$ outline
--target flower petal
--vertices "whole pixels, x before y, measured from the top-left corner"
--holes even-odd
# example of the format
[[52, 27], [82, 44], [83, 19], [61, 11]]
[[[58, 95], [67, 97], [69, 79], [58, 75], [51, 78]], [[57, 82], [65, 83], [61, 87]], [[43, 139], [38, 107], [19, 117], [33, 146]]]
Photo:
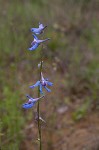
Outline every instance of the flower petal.
[[51, 92], [51, 90], [45, 86], [43, 87], [49, 92]]
[[38, 40], [38, 37], [34, 34], [31, 35], [35, 38], [34, 39]]
[[34, 88], [38, 86], [40, 83], [40, 81], [37, 81], [34, 85], [30, 86], [30, 88]]
[[32, 108], [35, 104], [37, 102], [34, 102], [30, 103], [24, 103], [22, 106], [22, 108], [27, 109]]
[[26, 97], [30, 99], [32, 99], [32, 97], [27, 94], [26, 93]]
[[39, 90], [42, 95], [43, 93], [42, 88], [42, 84], [39, 84]]
[[39, 28], [44, 28], [44, 25], [43, 24], [39, 22]]
[[27, 50], [33, 51], [31, 50], [36, 50], [39, 45], [37, 42], [36, 44], [35, 44], [31, 47]]
[[53, 84], [52, 82], [47, 81], [47, 85], [50, 86], [54, 85]]

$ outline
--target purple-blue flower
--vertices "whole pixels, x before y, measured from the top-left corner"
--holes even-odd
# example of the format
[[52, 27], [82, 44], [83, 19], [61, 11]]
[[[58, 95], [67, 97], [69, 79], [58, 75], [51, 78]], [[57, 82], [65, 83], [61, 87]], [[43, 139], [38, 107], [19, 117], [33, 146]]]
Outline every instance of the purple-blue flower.
[[39, 23], [39, 27], [37, 28], [31, 28], [31, 31], [36, 34], [40, 34], [43, 33], [44, 29], [48, 26], [44, 26], [43, 24]]
[[50, 40], [50, 38], [45, 39], [43, 40], [39, 40], [37, 36], [33, 34], [34, 39], [31, 44], [32, 46], [27, 50], [33, 51], [31, 50], [36, 50], [37, 47], [42, 43], [48, 41], [46, 40]]
[[52, 86], [53, 84], [53, 83], [48, 81], [48, 79], [44, 78], [42, 72], [41, 73], [41, 80], [36, 82], [34, 85], [30, 86], [30, 88], [34, 88], [38, 86], [39, 86], [40, 93], [43, 94], [42, 87], [44, 87], [48, 92], [52, 92], [51, 91], [47, 86]]
[[37, 101], [44, 97], [45, 96], [42, 96], [38, 98], [33, 98], [28, 95], [26, 95], [28, 99], [28, 101], [21, 106], [25, 109], [28, 109], [33, 107]]

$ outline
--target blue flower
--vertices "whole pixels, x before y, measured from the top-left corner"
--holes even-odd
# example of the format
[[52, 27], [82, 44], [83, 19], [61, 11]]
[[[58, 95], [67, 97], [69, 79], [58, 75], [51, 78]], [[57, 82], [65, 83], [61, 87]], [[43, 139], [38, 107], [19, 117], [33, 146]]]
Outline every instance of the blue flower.
[[39, 23], [39, 27], [37, 28], [31, 28], [31, 31], [36, 34], [40, 34], [43, 33], [44, 29], [48, 26], [44, 26], [43, 24]]
[[42, 43], [48, 41], [46, 40], [50, 40], [50, 38], [45, 39], [43, 40], [39, 40], [37, 36], [33, 34], [34, 39], [31, 44], [32, 46], [27, 50], [33, 51], [31, 50], [36, 50], [38, 46]]
[[45, 96], [42, 96], [38, 98], [33, 98], [28, 95], [26, 95], [28, 99], [28, 102], [23, 104], [22, 106], [24, 109], [28, 109], [33, 107], [37, 101], [44, 97]]
[[47, 86], [52, 86], [53, 84], [53, 83], [48, 81], [48, 79], [44, 78], [42, 72], [41, 73], [41, 80], [36, 82], [34, 85], [30, 86], [30, 88], [34, 88], [38, 86], [39, 86], [39, 90], [41, 94], [43, 94], [42, 87], [44, 87], [48, 92], [52, 92], [51, 91]]

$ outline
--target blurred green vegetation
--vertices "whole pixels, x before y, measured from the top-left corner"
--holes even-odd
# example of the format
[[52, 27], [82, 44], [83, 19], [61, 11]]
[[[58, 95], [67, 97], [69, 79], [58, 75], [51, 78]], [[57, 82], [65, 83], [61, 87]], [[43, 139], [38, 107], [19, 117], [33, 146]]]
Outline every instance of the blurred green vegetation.
[[[38, 25], [38, 21], [48, 25], [47, 32], [42, 36], [51, 38], [51, 40], [44, 49], [44, 55], [46, 62], [46, 68], [52, 68], [45, 74], [47, 74], [56, 69], [55, 76], [53, 74], [53, 79], [57, 84], [57, 86], [61, 86], [57, 80], [59, 73], [61, 76], [60, 81], [64, 76], [64, 89], [69, 98], [76, 103], [76, 99], [81, 100], [82, 105], [76, 108], [73, 113], [73, 119], [78, 120], [84, 117], [89, 110], [95, 109], [99, 109], [99, 41], [98, 43], [99, 35], [99, 30], [98, 13], [99, 13], [97, 0], [93, 1], [94, 0], [60, 0], [53, 0], [53, 3], [47, 0], [23, 0], [11, 1], [13, 0], [5, 1], [1, 0], [0, 3], [0, 84], [1, 82], [0, 91], [0, 145], [3, 150], [19, 150], [20, 146], [20, 142], [22, 141], [24, 134], [20, 134], [21, 130], [25, 128], [27, 122], [31, 120], [31, 118], [26, 117], [24, 112], [21, 107], [23, 101], [26, 101], [24, 95], [30, 92], [28, 88], [29, 83], [32, 82], [33, 77], [34, 83], [37, 78], [37, 71], [36, 67], [40, 58], [40, 48], [33, 53], [26, 50], [29, 47], [32, 40], [33, 39], [30, 32], [30, 28]], [[53, 94], [53, 99], [57, 99], [55, 106], [60, 106], [60, 96]], [[30, 117], [33, 112], [26, 112], [26, 114], [30, 113]], [[53, 92], [57, 94], [57, 91]], [[52, 115], [56, 117], [56, 114]], [[60, 95], [63, 93], [59, 93]]]

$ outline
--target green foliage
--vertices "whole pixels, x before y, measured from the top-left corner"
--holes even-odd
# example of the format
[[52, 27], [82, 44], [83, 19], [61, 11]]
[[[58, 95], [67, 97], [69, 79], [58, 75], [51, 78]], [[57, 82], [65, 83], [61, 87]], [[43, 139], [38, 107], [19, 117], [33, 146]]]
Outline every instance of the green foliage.
[[83, 116], [84, 118], [88, 110], [90, 102], [88, 99], [87, 101], [83, 102], [85, 103], [81, 105], [77, 110], [73, 112], [72, 117], [74, 121], [77, 121], [83, 118]]
[[[22, 116], [22, 113], [21, 113], [19, 105], [20, 103], [19, 93], [16, 91], [13, 92], [9, 87], [5, 86], [4, 88], [3, 95], [4, 99], [0, 102], [0, 111], [3, 113], [0, 113], [1, 123], [2, 123], [1, 126], [1, 132], [2, 138], [1, 136], [2, 142], [2, 148], [5, 149], [6, 149], [5, 147], [10, 150], [15, 148], [15, 150], [18, 150], [18, 144], [19, 146], [21, 136], [20, 135], [20, 131], [22, 127], [23, 123], [24, 125], [24, 120]], [[6, 143], [7, 141], [6, 147], [4, 143]], [[10, 141], [10, 145], [8, 144]], [[5, 131], [3, 134], [4, 129]]]

